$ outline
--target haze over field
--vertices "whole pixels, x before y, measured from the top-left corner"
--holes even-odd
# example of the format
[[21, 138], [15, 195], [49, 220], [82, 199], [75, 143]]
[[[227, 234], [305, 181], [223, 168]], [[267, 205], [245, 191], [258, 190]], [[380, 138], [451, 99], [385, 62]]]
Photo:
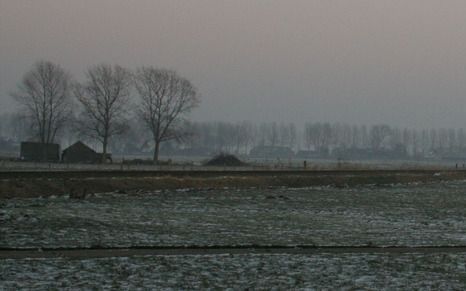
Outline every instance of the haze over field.
[[219, 120], [280, 121], [302, 123], [309, 121], [324, 121], [363, 124], [387, 123], [395, 126], [412, 127], [464, 127], [466, 106], [466, 2], [457, 0], [445, 1], [424, 0], [286, 1], [265, 0], [259, 1], [242, 0], [232, 1], [205, 0], [189, 1], [156, 1], [92, 0], [70, 1], [57, 0], [23, 1], [0, 0], [0, 113], [10, 111], [14, 104], [9, 95], [35, 61], [45, 59], [60, 64], [80, 80], [88, 67], [102, 62], [134, 68], [143, 65], [152, 65], [174, 69], [194, 83], [203, 97], [201, 105], [191, 113], [195, 121]]

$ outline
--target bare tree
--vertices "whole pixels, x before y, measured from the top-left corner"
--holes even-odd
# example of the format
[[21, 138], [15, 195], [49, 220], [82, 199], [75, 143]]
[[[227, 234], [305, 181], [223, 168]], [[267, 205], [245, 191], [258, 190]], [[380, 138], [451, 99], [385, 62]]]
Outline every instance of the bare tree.
[[180, 130], [182, 118], [185, 114], [197, 106], [199, 101], [196, 90], [189, 80], [181, 77], [174, 71], [149, 67], [143, 67], [137, 70], [135, 80], [136, 88], [140, 97], [140, 103], [139, 110], [142, 118], [152, 134], [155, 145], [153, 159], [154, 163], [158, 163], [160, 145], [162, 142], [180, 138]]
[[83, 107], [83, 111], [79, 119], [77, 130], [82, 134], [97, 140], [102, 143], [102, 162], [106, 162], [107, 158], [107, 148], [110, 140], [113, 136], [121, 134], [127, 129], [126, 120], [129, 106], [129, 101], [132, 79], [131, 74], [128, 70], [117, 65], [113, 66], [103, 64], [90, 68], [87, 72], [87, 80], [82, 84], [77, 84], [75, 92], [76, 97]]
[[[59, 131], [64, 125], [70, 115], [71, 109], [70, 103], [71, 79], [70, 75], [67, 73], [58, 65], [48, 61], [40, 61], [35, 63], [32, 69], [24, 75], [22, 82], [18, 85], [18, 89], [15, 93], [11, 94], [14, 99], [23, 106], [27, 118], [31, 124], [31, 128], [33, 133], [40, 143], [45, 144], [53, 143]], [[45, 149], [43, 159], [47, 159]]]

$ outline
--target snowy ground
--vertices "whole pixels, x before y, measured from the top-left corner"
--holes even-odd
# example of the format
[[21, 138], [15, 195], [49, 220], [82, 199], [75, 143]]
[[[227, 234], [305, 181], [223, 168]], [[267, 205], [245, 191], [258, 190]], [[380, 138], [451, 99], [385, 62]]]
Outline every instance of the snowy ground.
[[443, 254], [438, 254], [324, 254], [304, 256], [300, 255], [226, 255], [204, 256], [157, 256], [76, 260], [64, 259], [41, 259], [3, 260], [0, 266], [0, 289], [12, 290], [23, 289], [43, 290], [71, 288], [76, 289], [107, 289], [130, 290], [181, 289], [188, 290], [209, 288], [239, 290], [251, 289], [268, 290], [315, 289], [345, 290], [366, 289], [375, 290], [392, 289], [462, 290], [466, 284], [466, 254]]
[[75, 200], [64, 197], [27, 199], [0, 200], [0, 247], [78, 247], [101, 246], [170, 246], [193, 245], [284, 245], [357, 246], [361, 245], [382, 246], [419, 246], [466, 245], [466, 182], [449, 182], [442, 184], [416, 185], [384, 187], [367, 187], [343, 189], [327, 188], [256, 190], [186, 191], [131, 194], [101, 194], [82, 200]]
[[[367, 187], [339, 189], [329, 187], [302, 189], [180, 191], [122, 194], [112, 193], [100, 194], [81, 200], [73, 200], [66, 197], [0, 200], [0, 248], [117, 246], [244, 245], [260, 245], [419, 246], [466, 245], [466, 181], [418, 185], [394, 185], [390, 187]], [[415, 289], [460, 290], [466, 287], [466, 252], [448, 253], [441, 250], [437, 253], [362, 253], [268, 254], [138, 256], [117, 258], [83, 259], [51, 258], [45, 259], [0, 259], [0, 290], [32, 289], [37, 290], [64, 289], [195, 289], [216, 288], [280, 290], [289, 289]]]

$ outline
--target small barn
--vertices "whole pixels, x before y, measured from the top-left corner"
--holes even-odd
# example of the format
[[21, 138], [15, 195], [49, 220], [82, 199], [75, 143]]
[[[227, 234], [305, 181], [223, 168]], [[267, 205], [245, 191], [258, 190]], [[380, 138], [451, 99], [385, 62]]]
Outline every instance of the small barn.
[[290, 158], [294, 156], [294, 152], [289, 147], [275, 146], [257, 146], [251, 149], [249, 154], [251, 157], [258, 158]]
[[[72, 145], [62, 151], [62, 162], [69, 163], [97, 163], [101, 162], [102, 154], [98, 153], [88, 146], [82, 142], [78, 141]], [[107, 153], [107, 159], [111, 161], [111, 155]]]
[[21, 142], [20, 147], [20, 159], [24, 161], [31, 161], [38, 162], [42, 161], [49, 162], [59, 162], [59, 152], [60, 146], [57, 144], [48, 143], [48, 144], [37, 142], [33, 142], [27, 141], [29, 142]]

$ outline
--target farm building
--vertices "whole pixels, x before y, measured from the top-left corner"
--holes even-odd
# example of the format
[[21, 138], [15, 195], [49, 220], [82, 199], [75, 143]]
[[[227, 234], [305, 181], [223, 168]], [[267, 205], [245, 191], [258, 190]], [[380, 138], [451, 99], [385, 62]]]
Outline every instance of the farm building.
[[59, 162], [59, 150], [60, 146], [57, 144], [46, 144], [38, 142], [21, 142], [20, 149], [20, 159], [26, 161], [36, 161]]
[[[62, 156], [62, 162], [71, 163], [97, 163], [101, 162], [102, 154], [98, 153], [88, 146], [82, 142], [78, 141], [64, 150], [63, 149]], [[111, 155], [107, 153], [107, 160], [111, 161]]]
[[309, 159], [313, 159], [326, 158], [329, 156], [328, 151], [324, 150], [313, 150], [315, 151], [309, 150], [301, 150], [296, 153], [296, 158]]
[[255, 146], [249, 153], [250, 157], [257, 158], [289, 158], [294, 156], [294, 152], [288, 147], [274, 146]]

